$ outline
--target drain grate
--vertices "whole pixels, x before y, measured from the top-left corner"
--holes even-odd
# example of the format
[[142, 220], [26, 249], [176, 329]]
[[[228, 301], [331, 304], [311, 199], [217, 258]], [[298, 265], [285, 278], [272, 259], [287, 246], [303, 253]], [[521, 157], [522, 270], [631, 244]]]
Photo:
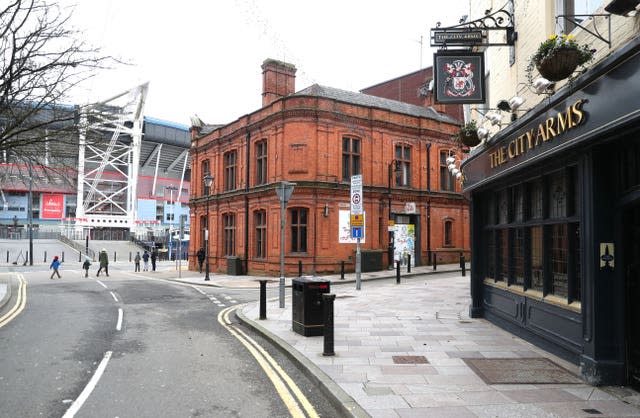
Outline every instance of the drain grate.
[[523, 358], [515, 359], [511, 358], [495, 359], [467, 358], [463, 361], [487, 384], [549, 384], [582, 383], [580, 379], [570, 372], [546, 358]]
[[581, 409], [585, 412], [589, 414], [600, 415], [603, 413], [596, 409], [588, 408], [590, 409]]
[[396, 364], [429, 364], [428, 360], [423, 356], [392, 356], [393, 362]]

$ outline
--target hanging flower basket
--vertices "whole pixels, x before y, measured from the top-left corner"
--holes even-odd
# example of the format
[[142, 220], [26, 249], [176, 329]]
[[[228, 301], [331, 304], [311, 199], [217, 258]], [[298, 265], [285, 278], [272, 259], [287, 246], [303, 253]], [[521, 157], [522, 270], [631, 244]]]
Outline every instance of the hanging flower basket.
[[473, 130], [475, 131], [467, 131], [461, 132], [459, 137], [462, 144], [469, 147], [473, 147], [477, 146], [480, 142], [480, 140], [478, 136], [477, 130]]
[[542, 77], [555, 82], [562, 80], [571, 76], [578, 66], [580, 62], [580, 51], [573, 49], [557, 49], [550, 55], [546, 57], [540, 62], [536, 62], [536, 67]]

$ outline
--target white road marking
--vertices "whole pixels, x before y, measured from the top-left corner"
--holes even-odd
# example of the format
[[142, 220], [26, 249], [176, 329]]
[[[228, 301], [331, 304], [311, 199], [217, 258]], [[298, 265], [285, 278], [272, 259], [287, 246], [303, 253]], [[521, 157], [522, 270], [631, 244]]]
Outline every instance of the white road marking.
[[106, 289], [108, 289], [108, 288], [104, 283], [97, 279], [96, 278], [96, 282], [100, 284], [100, 285]]
[[120, 331], [122, 327], [123, 311], [121, 308], [118, 308], [118, 318], [116, 328], [117, 331]]
[[110, 291], [111, 296], [112, 296], [115, 301], [115, 302], [119, 302], [114, 292], [112, 291]]
[[203, 295], [207, 296], [206, 292], [203, 291], [199, 288], [194, 285], [191, 285], [191, 287]]
[[107, 351], [92, 377], [79, 396], [65, 413], [62, 418], [73, 418], [79, 410], [95, 388], [103, 373], [112, 354], [112, 351]]

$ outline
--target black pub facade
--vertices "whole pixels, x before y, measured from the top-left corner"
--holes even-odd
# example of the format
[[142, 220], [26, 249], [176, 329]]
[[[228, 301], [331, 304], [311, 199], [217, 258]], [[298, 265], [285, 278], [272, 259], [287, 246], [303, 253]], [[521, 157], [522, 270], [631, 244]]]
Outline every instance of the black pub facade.
[[471, 201], [471, 232], [473, 259], [471, 284], [472, 304], [470, 310], [472, 317], [482, 317], [580, 366], [582, 377], [592, 384], [640, 385], [640, 37], [596, 65], [495, 136], [483, 149], [475, 150], [463, 164], [464, 190]]

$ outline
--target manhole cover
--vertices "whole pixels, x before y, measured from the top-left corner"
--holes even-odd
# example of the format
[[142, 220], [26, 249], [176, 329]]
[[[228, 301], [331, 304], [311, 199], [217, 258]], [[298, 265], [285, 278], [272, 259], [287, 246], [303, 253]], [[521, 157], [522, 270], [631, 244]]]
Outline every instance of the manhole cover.
[[393, 362], [396, 364], [429, 364], [427, 359], [423, 356], [392, 356]]
[[582, 383], [580, 379], [570, 372], [546, 358], [496, 359], [487, 359], [470, 358], [462, 360], [487, 384], [549, 384]]

